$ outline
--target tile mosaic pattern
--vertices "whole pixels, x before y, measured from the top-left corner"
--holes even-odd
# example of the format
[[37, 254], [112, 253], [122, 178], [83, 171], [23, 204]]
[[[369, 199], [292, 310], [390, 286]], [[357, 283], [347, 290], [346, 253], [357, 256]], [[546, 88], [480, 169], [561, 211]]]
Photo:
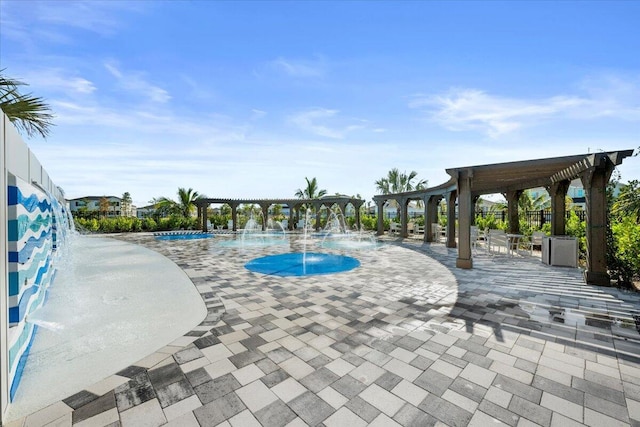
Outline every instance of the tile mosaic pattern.
[[56, 246], [56, 227], [53, 214], [51, 197], [36, 187], [9, 174], [7, 193], [7, 236], [8, 250], [7, 257], [8, 275], [8, 311], [9, 327], [8, 342], [9, 350], [8, 354], [9, 368], [10, 398], [12, 400], [18, 387], [28, 352], [37, 327], [25, 321], [26, 316], [43, 305], [46, 298], [46, 292], [55, 275], [53, 256]]
[[[490, 256], [478, 249], [472, 270], [455, 269], [456, 252], [439, 244], [425, 245], [407, 240], [395, 241], [375, 251], [357, 253], [361, 268], [332, 276], [284, 277], [263, 276], [244, 270], [242, 265], [253, 257], [288, 251], [288, 247], [233, 249], [216, 247], [216, 241], [156, 241], [149, 235], [122, 235], [123, 239], [140, 243], [169, 257], [189, 275], [210, 309], [207, 318], [192, 331], [148, 357], [97, 384], [14, 424], [54, 425], [285, 426], [362, 426], [367, 425], [400, 426], [484, 426], [499, 422], [511, 426], [595, 426], [640, 425], [640, 339], [634, 319], [640, 307], [640, 297], [635, 293], [584, 285], [579, 270], [547, 266], [534, 259]], [[300, 250], [300, 241], [291, 240], [291, 249]]]

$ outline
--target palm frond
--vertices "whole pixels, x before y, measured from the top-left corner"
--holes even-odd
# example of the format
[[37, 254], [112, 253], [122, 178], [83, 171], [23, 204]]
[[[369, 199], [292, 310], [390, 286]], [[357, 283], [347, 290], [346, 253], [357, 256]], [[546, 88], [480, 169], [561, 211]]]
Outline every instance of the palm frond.
[[30, 138], [38, 134], [45, 138], [50, 132], [50, 127], [53, 126], [52, 119], [54, 117], [48, 104], [46, 104], [42, 98], [36, 97], [31, 94], [21, 94], [19, 90], [19, 86], [25, 86], [26, 84], [22, 82], [8, 78], [2, 75], [3, 69], [0, 72], [0, 108], [19, 131], [24, 131]]

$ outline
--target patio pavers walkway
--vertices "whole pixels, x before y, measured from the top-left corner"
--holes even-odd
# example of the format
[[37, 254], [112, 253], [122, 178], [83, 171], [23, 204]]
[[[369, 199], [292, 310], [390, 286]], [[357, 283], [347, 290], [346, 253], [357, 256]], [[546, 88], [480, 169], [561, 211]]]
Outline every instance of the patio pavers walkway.
[[491, 257], [478, 250], [472, 271], [454, 268], [456, 252], [439, 244], [427, 245], [407, 240], [390, 244], [374, 251], [355, 252], [363, 265], [354, 271], [334, 275], [283, 278], [252, 273], [242, 267], [246, 261], [265, 254], [301, 250], [301, 242], [292, 240], [291, 246], [244, 249], [216, 248], [216, 241], [156, 241], [145, 235], [122, 235], [123, 239], [143, 244], [169, 257], [189, 275], [210, 308], [206, 321], [181, 338], [100, 383], [11, 425], [94, 425], [255, 426], [463, 425], [560, 426], [585, 425], [597, 426], [640, 425], [640, 339], [634, 317], [640, 309], [640, 297], [636, 293], [584, 285], [579, 270], [547, 266], [532, 258]]

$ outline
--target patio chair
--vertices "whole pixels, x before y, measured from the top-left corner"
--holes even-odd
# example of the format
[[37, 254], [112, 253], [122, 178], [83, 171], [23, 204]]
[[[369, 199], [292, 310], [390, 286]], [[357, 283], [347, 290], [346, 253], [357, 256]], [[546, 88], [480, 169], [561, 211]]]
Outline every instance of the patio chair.
[[393, 222], [391, 222], [389, 232], [395, 234], [399, 233], [400, 231], [400, 224]]
[[540, 247], [540, 251], [541, 250], [543, 237], [546, 237], [546, 233], [545, 233], [541, 231], [534, 231], [528, 242], [530, 253], [532, 256], [533, 254], [534, 247]]
[[415, 233], [415, 223], [411, 222], [410, 221], [407, 225], [407, 233]]
[[471, 226], [470, 229], [470, 240], [471, 248], [473, 249], [477, 249], [477, 245], [479, 240], [479, 230], [477, 226]]
[[507, 236], [505, 230], [493, 229], [488, 230], [487, 247], [489, 252], [491, 252], [497, 248], [497, 253], [501, 253], [501, 248], [505, 248], [505, 252], [509, 253], [508, 242]]
[[441, 242], [442, 237], [444, 236], [446, 242], [446, 229], [443, 229], [443, 227], [436, 223], [430, 225], [432, 225], [432, 231], [434, 242]]

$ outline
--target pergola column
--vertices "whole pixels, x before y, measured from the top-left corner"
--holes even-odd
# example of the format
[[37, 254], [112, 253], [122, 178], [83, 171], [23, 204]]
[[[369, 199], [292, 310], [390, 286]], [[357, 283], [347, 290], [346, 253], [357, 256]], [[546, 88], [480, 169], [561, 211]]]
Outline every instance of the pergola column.
[[357, 204], [353, 203], [352, 204], [353, 207], [354, 205], [356, 222], [357, 230], [360, 231], [361, 229], [361, 218], [360, 209], [362, 205], [362, 203], [355, 205]]
[[458, 192], [459, 228], [458, 243], [458, 257], [456, 260], [456, 267], [468, 269], [472, 268], [472, 257], [470, 235], [470, 231], [473, 208], [474, 204], [471, 195], [471, 179], [468, 172], [460, 173], [457, 184]]
[[287, 225], [287, 229], [290, 231], [293, 230], [294, 223], [293, 225], [294, 219], [294, 206], [290, 203], [288, 204], [289, 210], [289, 220]]
[[409, 199], [401, 198], [399, 202], [400, 204], [400, 208], [401, 236], [406, 239], [408, 236], [407, 226], [408, 222], [408, 207]]
[[266, 204], [262, 204], [260, 205], [263, 216], [262, 227], [262, 231], [266, 231], [268, 216], [268, 210], [270, 205]]
[[523, 190], [512, 190], [506, 192], [505, 196], [507, 200], [508, 206], [508, 213], [509, 233], [518, 234], [519, 232], [519, 226], [518, 203], [519, 199], [523, 192]]
[[606, 157], [602, 157], [599, 164], [582, 173], [580, 177], [585, 191], [586, 209], [586, 241], [587, 251], [586, 255], [587, 267], [585, 273], [585, 279], [587, 283], [605, 286], [610, 286], [610, 277], [607, 271], [606, 257], [607, 247], [606, 238], [607, 216], [607, 207], [606, 186], [615, 165]]
[[315, 231], [319, 231], [320, 229], [320, 213], [322, 204], [318, 203], [314, 203], [315, 215]]
[[552, 184], [546, 188], [551, 198], [551, 235], [565, 235], [566, 231], [566, 203], [565, 201], [567, 192], [570, 184], [570, 180], [565, 180]]
[[349, 228], [347, 226], [346, 217], [345, 215], [347, 203], [339, 203], [338, 205], [342, 215], [343, 224], [345, 229], [344, 231], [346, 232]]
[[430, 196], [425, 203], [425, 242], [432, 242], [436, 240], [433, 233], [433, 229], [432, 224], [437, 223], [438, 219], [438, 205], [441, 199], [441, 196]]
[[231, 208], [232, 214], [231, 212], [232, 226], [232, 231], [237, 231], [237, 206], [239, 206], [235, 203], [231, 203]]
[[379, 236], [384, 234], [384, 205], [386, 201], [384, 200], [376, 200], [377, 210], [377, 233], [375, 233]]
[[453, 191], [447, 194], [447, 238], [446, 247], [451, 248], [456, 248], [455, 231], [455, 223], [456, 219], [455, 206], [457, 195], [457, 191]]
[[203, 204], [199, 204], [197, 205], [198, 211], [198, 215], [202, 222], [202, 229], [203, 233], [208, 231], [207, 222], [207, 207], [208, 205]]

